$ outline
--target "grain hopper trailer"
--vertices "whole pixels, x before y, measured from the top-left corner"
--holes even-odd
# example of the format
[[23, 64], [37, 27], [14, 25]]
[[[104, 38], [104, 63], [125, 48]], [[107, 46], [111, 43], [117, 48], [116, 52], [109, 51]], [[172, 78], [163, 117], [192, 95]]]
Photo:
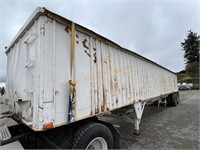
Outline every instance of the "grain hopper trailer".
[[97, 117], [105, 114], [118, 114], [122, 112], [126, 114], [129, 110], [133, 110], [134, 114], [133, 122], [134, 120], [133, 131], [138, 134], [143, 111], [146, 104], [156, 101], [162, 101], [172, 106], [176, 106], [179, 102], [177, 83], [177, 77], [173, 72], [146, 58], [120, 46], [106, 38], [47, 9], [43, 7], [39, 7], [33, 13], [6, 49], [7, 59], [7, 68], [6, 87], [5, 104], [11, 106], [11, 117], [18, 121], [19, 125], [8, 127], [1, 127], [1, 134], [6, 133], [0, 140], [2, 146], [19, 140], [25, 148], [76, 148], [80, 149], [85, 148], [107, 149], [114, 148], [119, 148], [119, 133], [116, 126], [100, 120]]

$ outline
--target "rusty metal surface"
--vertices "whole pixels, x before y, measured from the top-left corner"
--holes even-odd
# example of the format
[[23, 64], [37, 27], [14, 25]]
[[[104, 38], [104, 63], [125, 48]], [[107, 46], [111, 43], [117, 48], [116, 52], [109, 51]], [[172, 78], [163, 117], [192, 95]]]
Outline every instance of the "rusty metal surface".
[[53, 127], [69, 123], [68, 120], [69, 96], [69, 82], [71, 74], [76, 85], [76, 89], [75, 103], [73, 107], [74, 111], [74, 116], [72, 122], [93, 116], [141, 101], [149, 100], [177, 91], [177, 83], [176, 75], [164, 68], [136, 54], [126, 50], [99, 36], [86, 29], [76, 25], [74, 37], [74, 61], [70, 66], [71, 54], [70, 50], [71, 36], [71, 24], [68, 20], [63, 20], [58, 16], [50, 13], [44, 17], [43, 15], [34, 17], [35, 21], [31, 20], [32, 24], [24, 28], [27, 34], [18, 33], [22, 36], [16, 40], [15, 45], [9, 47], [9, 51], [7, 51], [8, 59], [6, 86], [6, 97], [11, 105], [15, 107], [16, 113], [20, 114], [24, 121], [31, 125], [34, 130], [43, 130], [44, 125], [52, 123]]
[[[141, 101], [143, 101], [177, 91], [176, 76], [172, 73], [137, 56], [124, 52], [122, 49], [118, 49], [99, 40], [93, 37], [87, 35], [76, 30], [76, 35], [78, 35], [76, 39], [80, 43], [76, 43], [75, 48], [75, 69], [76, 89], [77, 93], [76, 98], [76, 119], [91, 115], [99, 114], [108, 111], [112, 110]], [[85, 113], [79, 113], [80, 111]]]

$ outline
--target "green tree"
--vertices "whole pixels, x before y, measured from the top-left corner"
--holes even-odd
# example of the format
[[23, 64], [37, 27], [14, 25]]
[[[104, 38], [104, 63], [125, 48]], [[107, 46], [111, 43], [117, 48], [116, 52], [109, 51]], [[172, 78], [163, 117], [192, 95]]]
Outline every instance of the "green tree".
[[181, 45], [183, 49], [181, 50], [184, 50], [184, 57], [186, 61], [186, 64], [189, 64], [195, 62], [199, 62], [199, 56], [200, 40], [200, 36], [197, 35], [197, 33], [194, 33], [190, 30], [187, 35], [187, 38], [183, 41], [185, 42], [181, 42]]
[[188, 76], [192, 77], [193, 78], [192, 81], [194, 83], [198, 83], [199, 81], [199, 62], [192, 62], [194, 63], [190, 63], [186, 65], [186, 69]]
[[187, 72], [189, 76], [194, 77], [200, 76], [199, 75], [199, 63], [198, 62], [195, 62], [188, 64], [186, 67]]

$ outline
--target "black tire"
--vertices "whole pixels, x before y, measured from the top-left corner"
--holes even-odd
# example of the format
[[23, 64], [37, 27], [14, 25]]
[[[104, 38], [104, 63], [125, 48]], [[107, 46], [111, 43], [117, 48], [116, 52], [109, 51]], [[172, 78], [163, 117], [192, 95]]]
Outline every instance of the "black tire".
[[92, 122], [88, 122], [76, 130], [73, 136], [72, 144], [72, 148], [75, 149], [86, 149], [86, 148], [91, 141], [96, 138], [99, 137], [103, 138], [106, 142], [109, 150], [114, 148], [114, 143], [112, 134], [108, 127], [100, 123]]
[[168, 95], [166, 99], [167, 99], [167, 106], [171, 106], [171, 95]]
[[181, 103], [180, 102], [179, 92], [176, 93], [177, 97], [177, 104]]
[[174, 94], [171, 94], [170, 98], [170, 102], [171, 106], [177, 106], [178, 104], [177, 98], [177, 94], [176, 93], [172, 93]]

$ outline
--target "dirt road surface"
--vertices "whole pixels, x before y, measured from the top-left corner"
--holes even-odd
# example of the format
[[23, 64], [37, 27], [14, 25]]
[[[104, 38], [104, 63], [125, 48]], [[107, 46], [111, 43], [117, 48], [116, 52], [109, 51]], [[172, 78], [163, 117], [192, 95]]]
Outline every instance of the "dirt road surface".
[[[120, 126], [120, 148], [125, 149], [160, 149], [200, 149], [200, 123], [199, 125], [200, 117], [200, 92], [197, 90], [193, 90], [189, 91], [180, 91], [180, 95], [181, 103], [176, 107], [163, 106], [159, 107], [159, 108], [155, 105], [146, 106], [140, 126], [140, 135], [133, 135], [133, 124], [127, 122], [121, 119], [106, 118], [107, 121], [111, 122]], [[134, 116], [131, 113], [129, 117]]]

